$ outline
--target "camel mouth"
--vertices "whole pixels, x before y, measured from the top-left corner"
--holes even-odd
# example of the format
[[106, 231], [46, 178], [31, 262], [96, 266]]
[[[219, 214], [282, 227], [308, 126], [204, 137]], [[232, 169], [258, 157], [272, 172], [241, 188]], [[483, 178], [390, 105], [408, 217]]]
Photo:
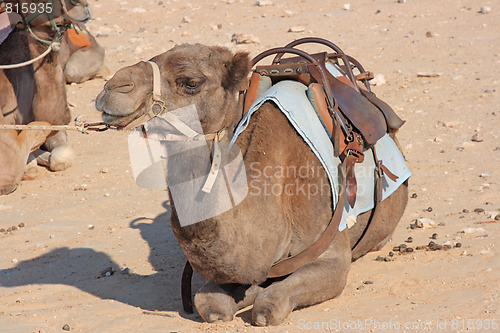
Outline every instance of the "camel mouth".
[[127, 114], [120, 114], [112, 110], [105, 108], [102, 110], [102, 119], [106, 124], [110, 125], [123, 127], [126, 126], [143, 114], [141, 112], [142, 106], [141, 104], [140, 106], [131, 112]]

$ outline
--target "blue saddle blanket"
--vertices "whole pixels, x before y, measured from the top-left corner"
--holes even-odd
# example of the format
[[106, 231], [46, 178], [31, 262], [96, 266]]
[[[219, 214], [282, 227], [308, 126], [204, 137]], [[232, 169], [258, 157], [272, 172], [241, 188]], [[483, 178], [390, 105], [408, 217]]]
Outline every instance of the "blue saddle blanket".
[[[332, 142], [329, 135], [326, 131], [322, 122], [307, 96], [306, 92], [308, 87], [296, 81], [282, 81], [270, 87], [262, 96], [257, 99], [240, 122], [235, 131], [231, 144], [235, 142], [238, 137], [247, 127], [250, 119], [263, 103], [270, 101], [277, 105], [298, 133], [309, 146], [321, 163], [328, 176], [332, 193], [332, 207], [336, 207], [338, 200], [339, 185], [338, 170], [341, 160], [334, 155]], [[339, 226], [340, 231], [351, 225], [358, 215], [374, 208], [374, 177], [375, 163], [371, 151], [366, 151], [364, 161], [355, 165], [355, 171], [357, 183], [357, 196], [355, 206], [351, 209], [346, 199], [342, 220]], [[382, 200], [384, 200], [394, 192], [411, 174], [400, 151], [391, 137], [386, 134], [375, 145], [378, 159], [392, 172], [399, 178], [394, 182], [384, 174], [383, 178], [383, 193]]]

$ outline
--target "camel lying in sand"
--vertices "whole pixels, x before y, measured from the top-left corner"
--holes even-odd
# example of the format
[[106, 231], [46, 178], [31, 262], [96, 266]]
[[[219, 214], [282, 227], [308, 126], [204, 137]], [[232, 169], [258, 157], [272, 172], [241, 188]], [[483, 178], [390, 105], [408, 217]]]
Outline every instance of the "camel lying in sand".
[[[89, 46], [76, 48], [63, 38], [62, 45], [59, 52], [52, 51], [42, 59], [32, 64], [12, 69], [0, 69], [0, 84], [1, 88], [0, 107], [2, 114], [2, 124], [27, 124], [35, 121], [39, 121], [55, 125], [64, 125], [69, 123], [70, 115], [67, 103], [65, 85], [66, 81], [82, 81], [94, 76], [103, 63], [104, 51], [89, 34]], [[28, 139], [32, 135], [19, 135], [11, 131], [0, 131], [0, 142], [3, 146], [2, 151], [9, 151], [9, 158], [1, 158], [0, 170], [7, 170], [0, 181], [0, 188], [9, 189], [0, 191], [0, 195], [5, 194], [16, 188], [23, 175], [28, 155], [33, 147], [40, 147], [39, 143]], [[35, 58], [46, 50], [47, 46], [34, 38], [22, 24], [18, 24], [0, 46], [0, 65], [18, 64]], [[63, 170], [72, 165], [74, 153], [67, 140], [66, 131], [53, 131], [45, 135], [46, 140], [42, 141], [42, 150], [37, 151], [37, 162], [55, 171]], [[41, 15], [30, 22], [33, 34], [42, 40], [51, 41], [54, 37], [56, 32], [47, 18]], [[62, 15], [61, 4], [57, 0], [53, 5], [54, 24], [65, 25], [71, 23], [67, 17]], [[83, 17], [87, 12], [87, 1], [80, 1], [80, 4], [71, 8], [68, 13], [75, 17]], [[38, 131], [37, 138], [45, 131]], [[24, 1], [19, 1], [20, 8]]]
[[[172, 199], [171, 225], [182, 249], [194, 270], [206, 278], [206, 282], [195, 295], [195, 305], [200, 315], [208, 322], [232, 320], [236, 311], [253, 304], [252, 319], [255, 325], [275, 325], [281, 323], [293, 309], [315, 304], [339, 296], [345, 285], [352, 258], [351, 249], [361, 237], [367, 226], [371, 211], [358, 216], [355, 226], [338, 233], [327, 250], [315, 260], [304, 265], [288, 276], [276, 279], [268, 279], [268, 274], [273, 263], [298, 253], [307, 248], [322, 234], [329, 222], [333, 212], [330, 192], [308, 198], [306, 193], [291, 191], [297, 195], [265, 195], [264, 189], [256, 195], [249, 195], [239, 204], [229, 211], [197, 223], [181, 227], [176, 209], [176, 202]], [[224, 128], [231, 134], [241, 117], [241, 110], [237, 104], [237, 94], [249, 71], [249, 59], [246, 53], [233, 54], [226, 48], [197, 45], [180, 45], [152, 59], [159, 67], [161, 74], [161, 98], [166, 104], [166, 110], [172, 110], [192, 104], [196, 105], [203, 133], [215, 133]], [[241, 149], [248, 178], [257, 177], [254, 169], [259, 167], [263, 178], [266, 166], [274, 170], [289, 166], [318, 170], [319, 174], [314, 177], [298, 178], [291, 175], [271, 175], [258, 184], [264, 184], [265, 180], [285, 186], [321, 185], [328, 182], [326, 174], [317, 158], [275, 104], [266, 101], [251, 119], [246, 130], [237, 138], [236, 143]], [[152, 105], [153, 78], [152, 67], [145, 61], [120, 70], [105, 86], [96, 101], [97, 109], [103, 111], [103, 120], [112, 125], [124, 126], [149, 112]], [[372, 234], [361, 255], [381, 247], [391, 236], [407, 204], [407, 183], [379, 204], [381, 227], [371, 230]], [[230, 141], [230, 135], [226, 135], [221, 141]], [[188, 169], [191, 163], [187, 159], [184, 165]]]

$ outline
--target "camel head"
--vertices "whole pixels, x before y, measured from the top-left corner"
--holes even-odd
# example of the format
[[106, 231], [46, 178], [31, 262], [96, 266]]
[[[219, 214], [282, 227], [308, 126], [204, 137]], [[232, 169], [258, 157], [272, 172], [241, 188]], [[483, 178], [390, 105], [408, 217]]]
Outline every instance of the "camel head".
[[[161, 98], [165, 103], [167, 112], [176, 109], [194, 104], [197, 108], [200, 120], [204, 133], [213, 133], [225, 128], [234, 126], [241, 116], [241, 111], [237, 110], [237, 95], [241, 85], [248, 75], [249, 69], [249, 59], [247, 53], [237, 53], [233, 55], [228, 49], [220, 47], [209, 47], [199, 44], [191, 45], [186, 44], [177, 46], [166, 52], [151, 59], [160, 68]], [[96, 108], [103, 112], [102, 118], [107, 124], [119, 126], [126, 126], [136, 119], [148, 113], [153, 105], [153, 70], [150, 63], [140, 62], [134, 65], [119, 70], [110, 81], [106, 83], [103, 90], [96, 99]]]

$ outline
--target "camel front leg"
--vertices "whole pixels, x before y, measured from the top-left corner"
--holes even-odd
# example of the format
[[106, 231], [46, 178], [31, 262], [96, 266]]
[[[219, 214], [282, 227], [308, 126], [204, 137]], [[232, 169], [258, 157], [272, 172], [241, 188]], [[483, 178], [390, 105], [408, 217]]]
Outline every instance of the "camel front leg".
[[340, 295], [345, 286], [351, 261], [351, 253], [347, 229], [342, 232], [338, 233], [334, 240], [326, 252], [321, 255], [318, 259], [303, 266], [283, 280], [272, 284], [261, 292], [255, 299], [252, 316], [253, 323], [258, 326], [277, 325], [284, 321], [293, 309], [300, 307], [313, 305], [330, 299]]
[[260, 291], [262, 291], [262, 287], [255, 285], [250, 286], [246, 285], [234, 284], [218, 285], [208, 279], [196, 294], [194, 300], [195, 305], [198, 312], [203, 319], [208, 322], [225, 321], [229, 321], [233, 320], [234, 316], [237, 311], [246, 307], [252, 304]]

